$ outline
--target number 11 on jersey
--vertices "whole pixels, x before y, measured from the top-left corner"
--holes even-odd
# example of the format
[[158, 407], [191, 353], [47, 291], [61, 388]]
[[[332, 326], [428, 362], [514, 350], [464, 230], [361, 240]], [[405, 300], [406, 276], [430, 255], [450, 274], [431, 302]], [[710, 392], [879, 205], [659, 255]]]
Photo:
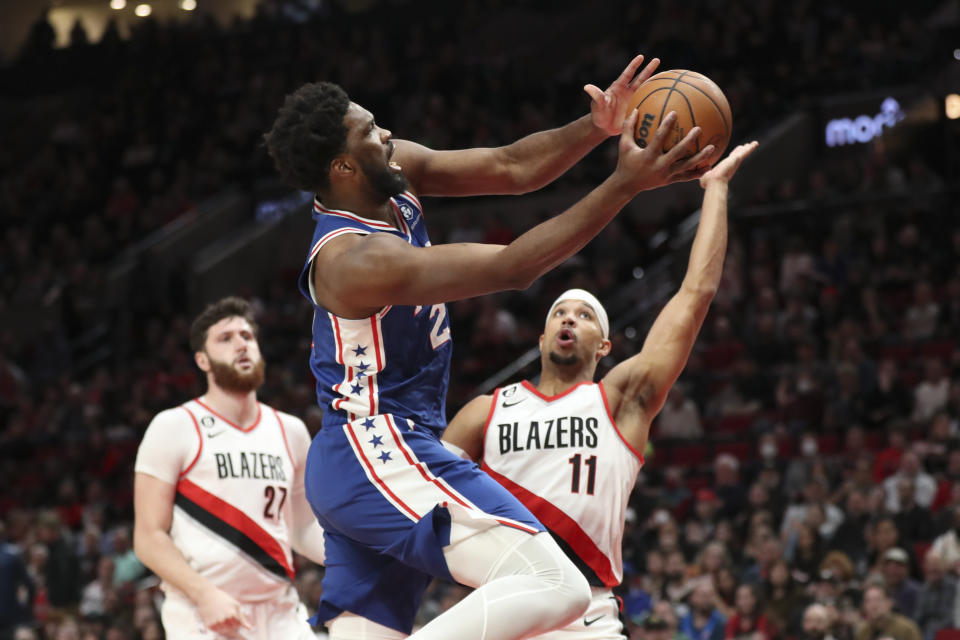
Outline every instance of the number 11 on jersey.
[[[573, 468], [572, 470], [571, 489], [571, 493], [580, 493], [581, 460], [582, 456], [579, 453], [569, 458], [569, 462]], [[588, 467], [586, 490], [586, 495], [594, 495], [596, 472], [596, 456], [594, 455], [583, 460], [583, 465]]]

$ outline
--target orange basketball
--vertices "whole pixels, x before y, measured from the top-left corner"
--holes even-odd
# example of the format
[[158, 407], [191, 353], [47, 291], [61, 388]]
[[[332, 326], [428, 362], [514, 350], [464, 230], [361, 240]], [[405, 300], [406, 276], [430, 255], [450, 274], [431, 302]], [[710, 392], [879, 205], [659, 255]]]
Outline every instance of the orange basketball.
[[721, 89], [706, 76], [692, 71], [678, 69], [657, 73], [638, 88], [628, 104], [628, 110], [635, 108], [640, 111], [636, 127], [636, 139], [639, 146], [645, 147], [657, 130], [662, 119], [671, 111], [677, 111], [677, 124], [664, 145], [664, 150], [668, 150], [680, 141], [695, 125], [702, 128], [698, 138], [697, 151], [712, 143], [716, 149], [709, 161], [710, 166], [721, 158], [731, 138], [732, 116], [728, 102]]

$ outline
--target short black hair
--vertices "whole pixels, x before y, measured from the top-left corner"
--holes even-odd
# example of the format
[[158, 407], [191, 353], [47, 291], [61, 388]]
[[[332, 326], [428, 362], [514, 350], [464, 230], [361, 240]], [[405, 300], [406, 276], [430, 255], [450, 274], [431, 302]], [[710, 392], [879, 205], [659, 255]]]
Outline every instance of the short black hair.
[[219, 300], [207, 306], [194, 320], [190, 329], [190, 347], [194, 353], [203, 351], [210, 327], [223, 319], [231, 317], [241, 317], [249, 323], [256, 335], [259, 330], [254, 318], [253, 310], [249, 302], [240, 297], [230, 296]]
[[290, 185], [304, 191], [316, 193], [329, 187], [329, 166], [333, 158], [346, 148], [347, 129], [343, 121], [350, 103], [349, 98], [342, 88], [330, 82], [306, 83], [291, 94], [287, 95], [270, 130], [264, 136], [264, 141], [278, 171]]

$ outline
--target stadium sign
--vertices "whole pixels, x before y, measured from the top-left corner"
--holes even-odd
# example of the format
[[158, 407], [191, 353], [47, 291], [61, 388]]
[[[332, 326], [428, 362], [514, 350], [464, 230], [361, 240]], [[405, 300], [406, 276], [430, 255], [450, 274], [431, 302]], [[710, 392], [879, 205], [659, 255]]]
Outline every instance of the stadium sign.
[[827, 124], [825, 130], [825, 142], [828, 147], [842, 146], [852, 144], [866, 143], [881, 135], [885, 128], [891, 128], [897, 123], [904, 119], [905, 115], [896, 99], [892, 97], [887, 97], [881, 103], [880, 112], [875, 115], [864, 114], [850, 118], [838, 118], [830, 120]]

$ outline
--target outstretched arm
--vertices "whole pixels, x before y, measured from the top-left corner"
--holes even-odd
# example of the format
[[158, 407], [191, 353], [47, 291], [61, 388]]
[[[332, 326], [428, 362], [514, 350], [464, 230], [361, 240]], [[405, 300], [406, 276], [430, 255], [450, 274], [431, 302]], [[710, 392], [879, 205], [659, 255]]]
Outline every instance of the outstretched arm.
[[449, 151], [435, 151], [409, 141], [395, 139], [396, 151], [393, 159], [401, 165], [414, 191], [422, 195], [453, 196], [524, 193], [538, 189], [555, 180], [607, 137], [619, 133], [626, 114], [627, 102], [636, 89], [652, 75], [660, 62], [655, 57], [638, 73], [645, 57], [638, 54], [605, 92], [591, 84], [583, 88], [591, 99], [591, 113], [561, 127], [534, 133], [506, 146]]
[[705, 190], [700, 220], [691, 250], [686, 274], [678, 291], [659, 314], [646, 338], [640, 353], [614, 367], [603, 380], [611, 405], [611, 409], [628, 441], [640, 451], [645, 447], [650, 422], [661, 409], [668, 392], [684, 367], [719, 284], [727, 245], [727, 201], [728, 183], [744, 158], [756, 148], [757, 142], [735, 148], [729, 156], [699, 179]]
[[387, 305], [425, 305], [452, 301], [508, 289], [522, 289], [586, 245], [638, 192], [653, 184], [661, 184], [666, 177], [688, 174], [714, 150], [712, 144], [695, 154], [695, 142], [700, 130], [697, 126], [675, 147], [663, 154], [663, 144], [676, 119], [675, 112], [667, 115], [647, 149], [638, 148], [632, 134], [637, 115], [635, 110], [625, 124], [626, 132], [621, 135], [618, 167], [608, 179], [565, 212], [534, 227], [506, 246], [465, 243], [416, 248], [392, 234], [346, 235], [331, 239], [316, 255], [314, 269], [314, 282], [317, 301], [328, 310], [344, 318], [364, 318]]

